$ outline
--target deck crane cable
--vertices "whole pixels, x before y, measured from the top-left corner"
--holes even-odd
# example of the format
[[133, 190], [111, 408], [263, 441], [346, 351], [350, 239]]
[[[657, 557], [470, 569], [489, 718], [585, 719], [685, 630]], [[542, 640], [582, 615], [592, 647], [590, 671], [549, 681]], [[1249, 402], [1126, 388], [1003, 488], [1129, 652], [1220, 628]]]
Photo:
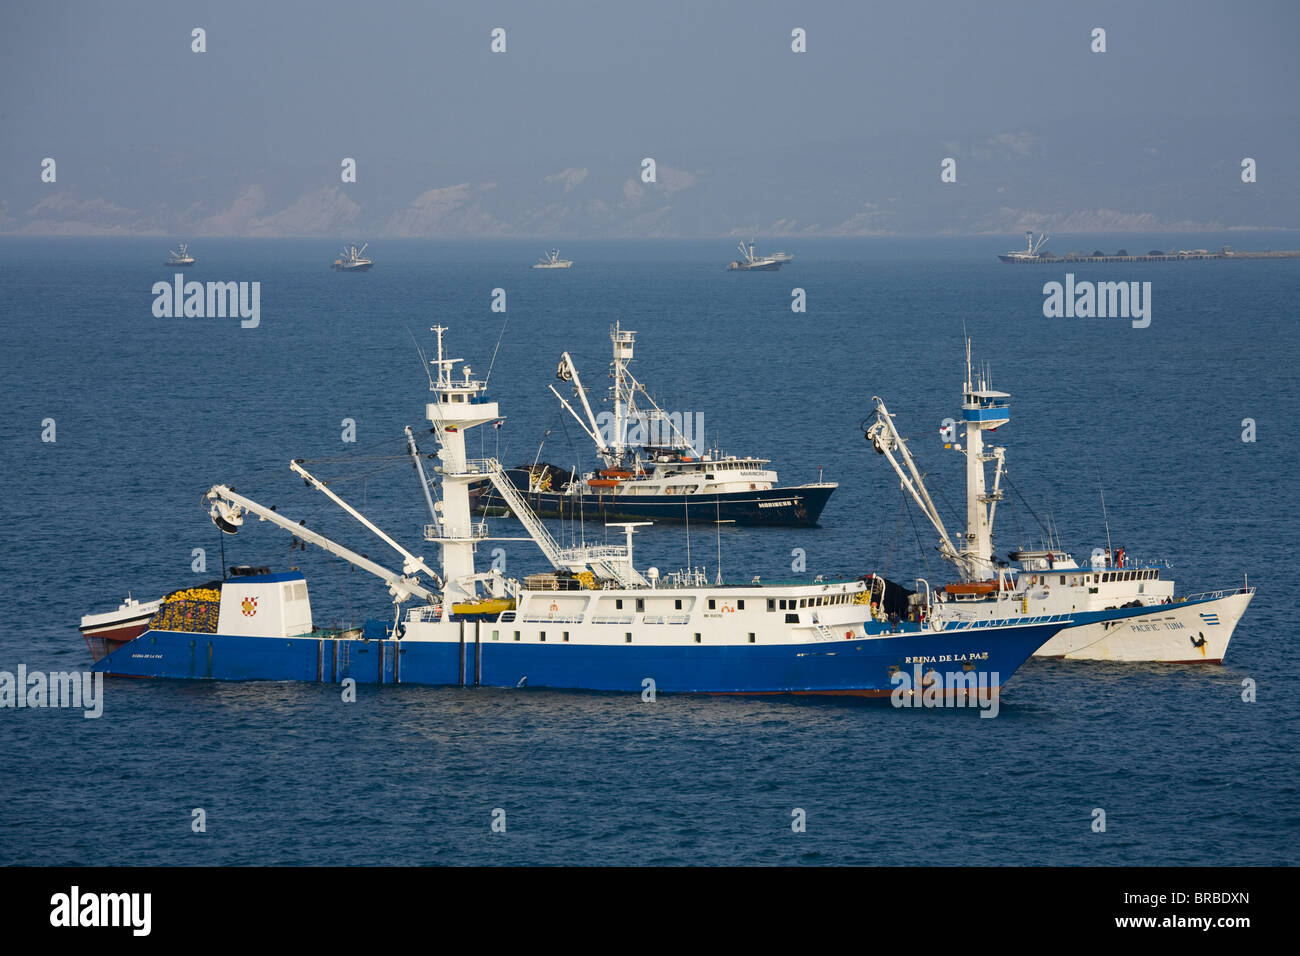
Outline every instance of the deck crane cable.
[[490, 362], [488, 371], [483, 383], [485, 393], [488, 386], [497, 355], [508, 323], [508, 314], [504, 314], [502, 327], [495, 347]]
[[1033, 509], [1015, 484], [1010, 478], [1009, 471], [1004, 469], [1003, 474], [1003, 478], [1014, 493], [1021, 501], [1037, 523], [1046, 536], [1048, 529], [1042, 518]]
[[921, 538], [909, 500], [906, 495], [904, 498], [904, 504], [914, 532], [919, 551], [921, 555], [926, 568], [927, 575], [931, 574], [932, 570], [929, 563], [927, 550], [922, 543]]
[[[881, 573], [881, 577], [887, 577], [897, 550], [898, 543], [903, 527], [904, 514], [907, 504], [907, 498], [904, 493], [900, 499], [900, 506], [893, 537], [886, 555], [886, 560], [884, 568]], [[883, 524], [882, 526], [882, 542], [883, 538]]]

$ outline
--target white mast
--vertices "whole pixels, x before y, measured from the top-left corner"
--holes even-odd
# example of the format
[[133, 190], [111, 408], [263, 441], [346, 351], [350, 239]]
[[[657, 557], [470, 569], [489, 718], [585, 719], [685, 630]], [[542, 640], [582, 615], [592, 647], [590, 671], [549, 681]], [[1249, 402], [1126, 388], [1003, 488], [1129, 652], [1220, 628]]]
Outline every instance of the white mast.
[[[965, 446], [962, 450], [967, 459], [967, 529], [962, 554], [965, 559], [961, 566], [979, 576], [988, 576], [994, 572], [992, 536], [993, 517], [997, 501], [1001, 499], [1000, 482], [1006, 449], [995, 446], [988, 455], [984, 451], [983, 431], [994, 429], [1009, 422], [1008, 393], [991, 390], [983, 373], [976, 381], [971, 364], [971, 345], [969, 337], [966, 341], [966, 377], [963, 387], [962, 417], [965, 424]], [[987, 491], [984, 464], [989, 461], [997, 461], [993, 490]]]
[[475, 400], [484, 390], [484, 383], [471, 379], [471, 368], [463, 367], [464, 381], [453, 381], [452, 368], [463, 360], [444, 357], [443, 327], [436, 326], [431, 329], [437, 334], [438, 356], [431, 364], [437, 368], [436, 380], [429, 386], [435, 397], [426, 407], [426, 416], [434, 425], [440, 445], [436, 471], [442, 475], [442, 494], [439, 520], [425, 537], [440, 544], [444, 587], [444, 613], [449, 612], [453, 602], [473, 600], [476, 596], [474, 553], [477, 542], [484, 535], [476, 531], [472, 521], [468, 488], [470, 483], [486, 476], [466, 460], [464, 430], [498, 419], [499, 415], [496, 402], [480, 403]]
[[614, 450], [616, 458], [622, 461], [626, 453], [627, 421], [627, 412], [633, 406], [629, 396], [625, 401], [625, 378], [631, 378], [626, 367], [628, 362], [632, 360], [634, 352], [635, 332], [630, 330], [622, 330], [617, 321], [610, 331], [613, 352], [612, 371], [614, 379], [613, 391], [615, 418]]
[[[990, 390], [985, 374], [976, 381], [971, 362], [970, 342], [967, 338], [966, 379], [963, 385], [962, 417], [965, 424], [965, 447], [957, 446], [967, 457], [967, 529], [960, 548], [949, 536], [905, 441], [899, 434], [883, 401], [875, 396], [877, 419], [865, 432], [876, 451], [886, 456], [899, 476], [902, 486], [913, 498], [939, 534], [941, 554], [956, 565], [964, 581], [990, 579], [998, 574], [993, 558], [992, 531], [996, 503], [1002, 499], [1000, 484], [1006, 449], [997, 446], [985, 454], [983, 432], [1009, 422], [1008, 393]], [[989, 461], [997, 462], [992, 490], [987, 490], [984, 464]], [[895, 458], [894, 451], [899, 453], [902, 463]]]

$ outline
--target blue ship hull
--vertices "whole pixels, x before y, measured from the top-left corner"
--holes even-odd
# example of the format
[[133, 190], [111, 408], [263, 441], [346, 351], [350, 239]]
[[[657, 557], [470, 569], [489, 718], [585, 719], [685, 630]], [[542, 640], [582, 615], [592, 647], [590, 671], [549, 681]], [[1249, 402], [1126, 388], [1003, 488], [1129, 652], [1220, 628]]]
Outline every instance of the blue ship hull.
[[[638, 496], [608, 493], [588, 493], [572, 495], [555, 492], [529, 492], [527, 470], [509, 469], [507, 475], [535, 513], [542, 517], [582, 518], [599, 521], [649, 520], [658, 523], [686, 522], [708, 524], [720, 520], [748, 526], [816, 527], [835, 486], [786, 487], [762, 490], [683, 496]], [[471, 489], [471, 506], [476, 513], [501, 513], [506, 510], [504, 502], [491, 486], [485, 484]]]
[[[93, 670], [112, 675], [173, 679], [302, 681], [336, 683], [350, 677], [359, 683], [394, 683], [461, 686], [526, 687], [641, 692], [648, 677], [660, 692], [846, 694], [887, 697], [895, 685], [890, 678], [900, 669], [910, 676], [915, 665], [945, 672], [976, 671], [997, 688], [1068, 620], [997, 628], [982, 626], [924, 633], [914, 630], [878, 637], [777, 645], [682, 646], [558, 644], [527, 644], [492, 640], [490, 623], [465, 621], [457, 642], [323, 637], [265, 638], [150, 630], [96, 663]], [[384, 624], [371, 621], [367, 631], [384, 636]]]

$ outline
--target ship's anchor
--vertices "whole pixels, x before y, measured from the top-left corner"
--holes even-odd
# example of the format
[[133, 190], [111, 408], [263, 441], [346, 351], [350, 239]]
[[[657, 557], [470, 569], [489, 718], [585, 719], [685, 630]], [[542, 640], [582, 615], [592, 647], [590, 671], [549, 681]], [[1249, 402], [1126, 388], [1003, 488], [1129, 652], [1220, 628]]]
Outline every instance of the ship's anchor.
[[1207, 641], [1204, 637], [1202, 632], [1198, 632], [1197, 638], [1189, 638], [1193, 647], [1198, 648], [1202, 648], [1206, 645]]

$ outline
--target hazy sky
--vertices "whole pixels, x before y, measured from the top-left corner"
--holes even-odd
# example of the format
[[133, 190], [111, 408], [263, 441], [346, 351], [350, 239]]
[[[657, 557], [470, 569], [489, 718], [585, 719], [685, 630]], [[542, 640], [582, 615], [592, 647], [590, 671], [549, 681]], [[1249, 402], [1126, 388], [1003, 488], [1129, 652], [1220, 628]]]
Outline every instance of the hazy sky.
[[[0, 64], [6, 95], [0, 107], [0, 232], [39, 234], [414, 236], [640, 236], [964, 234], [1046, 227], [1057, 232], [1300, 226], [1300, 55], [1300, 2], [867, 2], [343, 3], [310, 3], [10, 2], [0, 14]], [[357, 183], [340, 182], [342, 158], [358, 160]], [[1257, 160], [1258, 182], [1241, 183], [1241, 158]], [[57, 160], [57, 183], [40, 182], [42, 158]], [[657, 183], [640, 182], [642, 158], [656, 159]], [[939, 181], [944, 157], [957, 160], [957, 182]], [[506, 29], [506, 53], [490, 52], [492, 28]], [[192, 28], [206, 29], [207, 53], [191, 52]], [[807, 30], [807, 53], [791, 52], [791, 30]], [[1106, 53], [1090, 51], [1094, 27], [1106, 29]]]

